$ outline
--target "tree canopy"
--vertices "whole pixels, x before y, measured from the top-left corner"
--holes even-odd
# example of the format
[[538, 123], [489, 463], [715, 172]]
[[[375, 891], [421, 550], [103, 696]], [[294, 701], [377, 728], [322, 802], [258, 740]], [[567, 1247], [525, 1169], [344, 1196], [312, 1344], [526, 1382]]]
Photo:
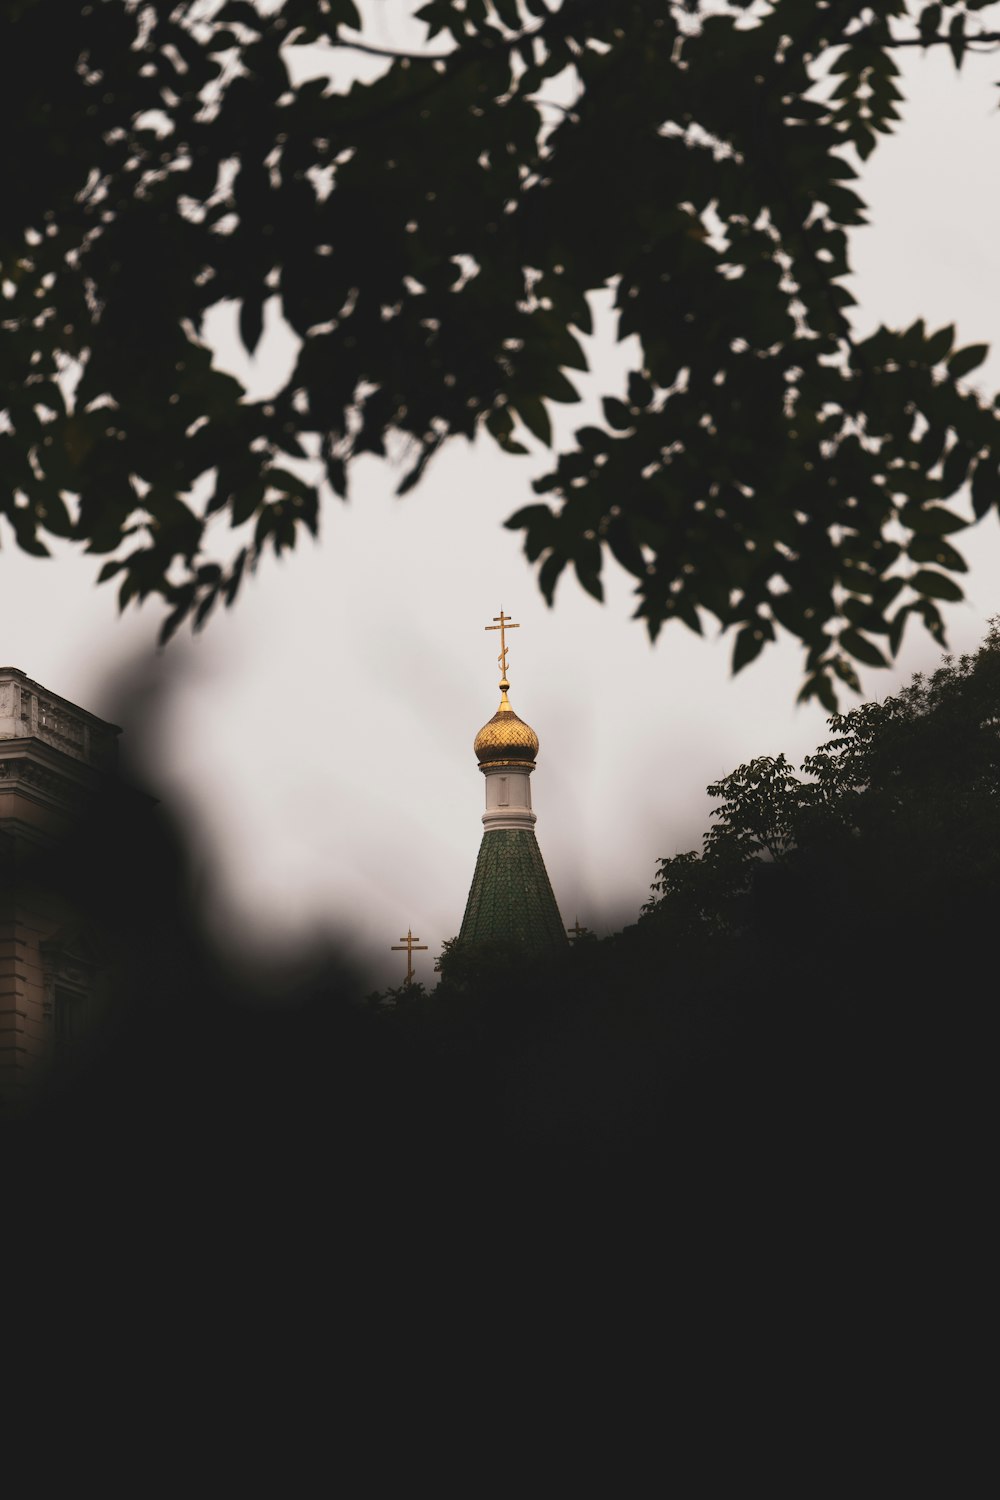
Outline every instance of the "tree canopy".
[[[947, 47], [956, 61], [995, 38], [985, 0], [915, 6], [903, 0], [736, 0], [729, 5], [673, 0], [430, 0], [418, 10], [427, 42], [413, 55], [370, 47], [353, 0], [286, 0], [279, 4], [103, 0], [69, 8], [52, 0], [2, 0], [8, 40], [0, 58], [0, 110], [9, 150], [0, 166], [0, 507], [22, 548], [42, 554], [47, 535], [73, 538], [107, 559], [99, 577], [119, 579], [121, 604], [159, 594], [168, 607], [165, 631], [233, 600], [257, 558], [316, 530], [323, 486], [345, 496], [353, 460], [369, 452], [404, 461], [401, 493], [414, 487], [442, 443], [486, 431], [505, 453], [524, 452], [523, 433], [551, 442], [550, 402], [574, 402], [593, 292], [612, 287], [618, 336], [638, 336], [641, 362], [534, 486], [540, 499], [512, 516], [548, 600], [567, 565], [597, 598], [608, 552], [636, 578], [637, 613], [654, 637], [671, 618], [699, 631], [707, 614], [735, 633], [734, 667], [744, 666], [784, 627], [806, 648], [804, 693], [834, 708], [834, 678], [857, 687], [856, 664], [884, 663], [914, 613], [942, 640], [941, 601], [961, 599], [962, 558], [951, 538], [969, 523], [945, 504], [969, 480], [976, 517], [1000, 507], [996, 407], [967, 382], [986, 346], [956, 348], [953, 328], [852, 329], [847, 230], [865, 221], [856, 170], [898, 118], [897, 49]], [[216, 366], [203, 336], [206, 315], [220, 303], [238, 304], [242, 343], [255, 350], [271, 297], [302, 345], [284, 389], [259, 402]], [[373, 83], [291, 82], [289, 50], [307, 44], [385, 54], [385, 71]]]
[[[1000, 877], [1000, 620], [994, 620], [980, 650], [956, 659], [947, 655], [932, 675], [917, 674], [900, 693], [831, 718], [832, 738], [804, 761], [799, 776], [784, 756], [757, 758], [707, 788], [717, 805], [701, 850], [662, 860], [641, 922], [681, 948], [700, 948], [762, 930], [777, 916], [787, 943], [812, 948], [835, 929], [851, 951], [866, 951], [879, 934], [918, 934], [918, 948], [962, 946], [969, 951], [969, 933], [996, 904]], [[956, 936], [959, 924], [967, 931], [964, 946]]]

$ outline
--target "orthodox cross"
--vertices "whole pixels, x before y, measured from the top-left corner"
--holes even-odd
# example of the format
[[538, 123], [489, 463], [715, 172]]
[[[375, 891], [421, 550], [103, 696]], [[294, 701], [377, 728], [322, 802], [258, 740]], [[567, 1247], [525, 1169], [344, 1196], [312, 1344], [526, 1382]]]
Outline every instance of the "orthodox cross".
[[590, 929], [580, 925], [576, 916], [574, 926], [566, 929], [567, 933], [571, 935], [571, 941], [576, 942], [581, 936], [589, 934]]
[[497, 659], [500, 667], [502, 681], [506, 684], [507, 672], [507, 659], [508, 649], [505, 643], [505, 629], [521, 628], [519, 624], [512, 623], [512, 617], [506, 615], [502, 609], [499, 617], [492, 617], [496, 623], [483, 628], [488, 631], [499, 630], [501, 637], [501, 650]]
[[427, 945], [420, 944], [418, 940], [413, 937], [411, 929], [408, 928], [408, 932], [405, 938], [401, 938], [399, 945], [392, 945], [390, 951], [407, 951], [407, 965], [406, 984], [411, 985], [414, 975], [412, 963], [412, 951], [426, 951]]

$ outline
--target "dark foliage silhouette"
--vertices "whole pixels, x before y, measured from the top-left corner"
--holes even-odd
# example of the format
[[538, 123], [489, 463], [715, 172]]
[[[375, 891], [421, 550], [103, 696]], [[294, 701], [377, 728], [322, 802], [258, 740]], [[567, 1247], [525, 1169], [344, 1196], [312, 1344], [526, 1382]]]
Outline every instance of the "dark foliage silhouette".
[[[950, 538], [968, 523], [942, 504], [970, 482], [977, 517], [1000, 504], [996, 409], [967, 382], [985, 347], [955, 348], [953, 328], [855, 332], [849, 320], [847, 230], [865, 219], [854, 170], [899, 117], [894, 53], [909, 46], [949, 48], [956, 61], [995, 38], [982, 0], [943, 5], [775, 0], [762, 6], [604, 0], [434, 0], [420, 8], [427, 44], [412, 56], [387, 52], [383, 76], [343, 92], [321, 79], [292, 87], [286, 49], [320, 43], [339, 55], [370, 50], [352, 0], [294, 0], [260, 9], [246, 0], [194, 7], [130, 0], [68, 7], [53, 0], [7, 0], [0, 77], [3, 139], [18, 142], [1, 163], [0, 506], [21, 547], [43, 553], [47, 534], [73, 538], [108, 558], [99, 576], [119, 578], [121, 604], [159, 594], [168, 606], [166, 631], [232, 601], [258, 556], [317, 528], [321, 482], [342, 496], [358, 454], [387, 454], [406, 465], [400, 491], [416, 485], [441, 443], [487, 431], [505, 452], [523, 452], [520, 433], [550, 442], [549, 402], [574, 402], [592, 291], [613, 287], [618, 334], [639, 336], [642, 354], [623, 392], [606, 396], [603, 425], [584, 427], [535, 487], [544, 498], [513, 515], [548, 600], [567, 565], [597, 598], [607, 551], [635, 576], [639, 615], [653, 634], [674, 617], [697, 630], [706, 611], [735, 633], [734, 668], [751, 661], [782, 625], [806, 650], [804, 694], [835, 708], [833, 683], [892, 656], [911, 615], [942, 639], [941, 601], [961, 599], [962, 558]], [[272, 300], [302, 343], [294, 372], [273, 400], [248, 401], [239, 382], [216, 369], [201, 332], [212, 307], [236, 303], [243, 344], [255, 350]], [[546, 101], [553, 78], [572, 83], [569, 107]]]
[[[592, 1390], [608, 1343], [613, 1384], [661, 1399], [644, 1359], [628, 1366], [628, 1350], [667, 1329], [687, 1382], [699, 1350], [710, 1365], [746, 1340], [755, 1379], [771, 1357], [786, 1361], [794, 1389], [781, 1410], [817, 1418], [817, 1391], [878, 1387], [873, 1409], [886, 1430], [885, 1369], [909, 1402], [924, 1388], [939, 1286], [961, 1327], [985, 1222], [992, 1137], [991, 968], [997, 889], [996, 773], [1000, 640], [995, 629], [979, 653], [945, 666], [894, 699], [844, 715], [804, 779], [773, 763], [743, 768], [719, 785], [724, 807], [702, 857], [665, 863], [652, 909], [614, 938], [582, 942], [544, 968], [498, 952], [445, 952], [440, 985], [366, 1005], [362, 978], [337, 953], [318, 954], [306, 979], [249, 984], [221, 963], [205, 936], [172, 810], [114, 785], [36, 876], [56, 884], [116, 959], [117, 1010], [84, 1056], [1, 1126], [0, 1153], [17, 1213], [8, 1240], [21, 1274], [16, 1296], [37, 1322], [38, 1287], [65, 1332], [90, 1318], [80, 1358], [115, 1347], [111, 1319], [124, 1320], [140, 1350], [124, 1361], [125, 1380], [155, 1364], [118, 1411], [147, 1405], [158, 1386], [198, 1393], [212, 1422], [263, 1370], [295, 1400], [305, 1380], [324, 1409], [316, 1427], [327, 1441], [327, 1377], [309, 1354], [318, 1346], [365, 1411], [385, 1427], [387, 1365], [410, 1372], [404, 1405], [442, 1400], [434, 1360], [453, 1359], [463, 1384], [485, 1363], [490, 1380], [541, 1384], [540, 1408], [551, 1423], [552, 1372], [565, 1366]], [[887, 1349], [874, 1377], [858, 1367], [875, 1326]], [[556, 1345], [538, 1370], [530, 1367], [540, 1325]]]

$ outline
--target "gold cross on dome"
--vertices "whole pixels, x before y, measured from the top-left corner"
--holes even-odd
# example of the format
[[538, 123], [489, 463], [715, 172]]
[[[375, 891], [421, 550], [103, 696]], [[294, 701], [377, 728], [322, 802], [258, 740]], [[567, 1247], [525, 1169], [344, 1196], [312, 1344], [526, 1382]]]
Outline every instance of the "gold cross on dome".
[[502, 609], [499, 616], [493, 618], [496, 623], [483, 628], [488, 631], [499, 630], [501, 638], [501, 650], [497, 659], [500, 667], [502, 683], [506, 683], [507, 673], [507, 661], [508, 649], [505, 642], [505, 629], [521, 628], [519, 624], [513, 623], [511, 616], [507, 616]]
[[567, 927], [566, 932], [571, 935], [571, 940], [575, 942], [583, 935], [589, 935], [590, 929], [580, 925], [577, 916], [573, 927]]
[[427, 945], [420, 944], [418, 939], [413, 938], [411, 929], [409, 928], [405, 938], [401, 938], [399, 945], [391, 945], [390, 951], [407, 951], [407, 971], [405, 984], [409, 985], [412, 983], [414, 972], [412, 964], [412, 951], [426, 951]]

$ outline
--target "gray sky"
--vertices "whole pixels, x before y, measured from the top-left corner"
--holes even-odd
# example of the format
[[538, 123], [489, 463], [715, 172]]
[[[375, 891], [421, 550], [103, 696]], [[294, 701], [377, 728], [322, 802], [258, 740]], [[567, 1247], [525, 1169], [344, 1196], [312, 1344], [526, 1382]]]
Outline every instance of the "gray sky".
[[[635, 919], [661, 856], [696, 847], [709, 818], [705, 784], [755, 755], [785, 752], [798, 761], [826, 736], [823, 710], [795, 705], [802, 659], [794, 642], [779, 642], [734, 680], [729, 677], [730, 640], [700, 640], [676, 624], [652, 647], [632, 614], [631, 581], [612, 561], [606, 565], [606, 603], [601, 607], [565, 576], [550, 612], [504, 518], [532, 498], [529, 484], [551, 461], [539, 444], [527, 458], [506, 457], [485, 438], [471, 447], [459, 439], [435, 460], [421, 486], [401, 502], [392, 496], [399, 472], [369, 456], [354, 468], [350, 503], [326, 500], [319, 542], [263, 565], [233, 610], [169, 647], [168, 699], [151, 746], [158, 777], [188, 810], [207, 909], [218, 928], [249, 946], [327, 932], [344, 935], [380, 984], [402, 978], [401, 955], [387, 951], [410, 926], [431, 951], [415, 956], [418, 978], [431, 982], [433, 956], [459, 928], [482, 830], [483, 787], [471, 746], [475, 733], [497, 708], [497, 637], [483, 630], [503, 606], [522, 626], [510, 636], [511, 705], [534, 727], [542, 744], [533, 784], [538, 837], [563, 916], [604, 932]], [[949, 57], [905, 55], [903, 122], [865, 165], [861, 185], [873, 222], [852, 237], [857, 326], [957, 323], [961, 341], [1000, 343], [994, 264], [1000, 237], [1000, 202], [991, 189], [1000, 134], [996, 105], [1000, 58], [972, 59], [957, 79]], [[92, 584], [101, 561], [61, 548], [55, 561], [28, 559], [0, 529], [0, 658], [95, 713], [110, 712], [117, 677], [139, 658], [148, 674], [158, 673], [156, 609], [117, 615], [114, 587]], [[946, 610], [952, 649], [975, 649], [1000, 601], [1000, 529], [992, 516], [966, 540], [968, 603]], [[211, 329], [221, 363], [250, 380], [254, 395], [282, 382], [295, 346], [273, 318], [252, 364], [234, 343], [234, 316], [221, 314]], [[600, 396], [619, 392], [633, 351], [614, 342], [599, 317], [583, 403], [553, 408], [558, 433], [567, 434], [598, 413]], [[896, 668], [865, 674], [866, 696], [881, 698], [939, 658], [938, 650], [914, 623]], [[407, 7], [386, 2], [371, 36], [382, 44], [410, 42], [398, 18]], [[990, 391], [1000, 388], [1000, 355], [973, 377]]]

